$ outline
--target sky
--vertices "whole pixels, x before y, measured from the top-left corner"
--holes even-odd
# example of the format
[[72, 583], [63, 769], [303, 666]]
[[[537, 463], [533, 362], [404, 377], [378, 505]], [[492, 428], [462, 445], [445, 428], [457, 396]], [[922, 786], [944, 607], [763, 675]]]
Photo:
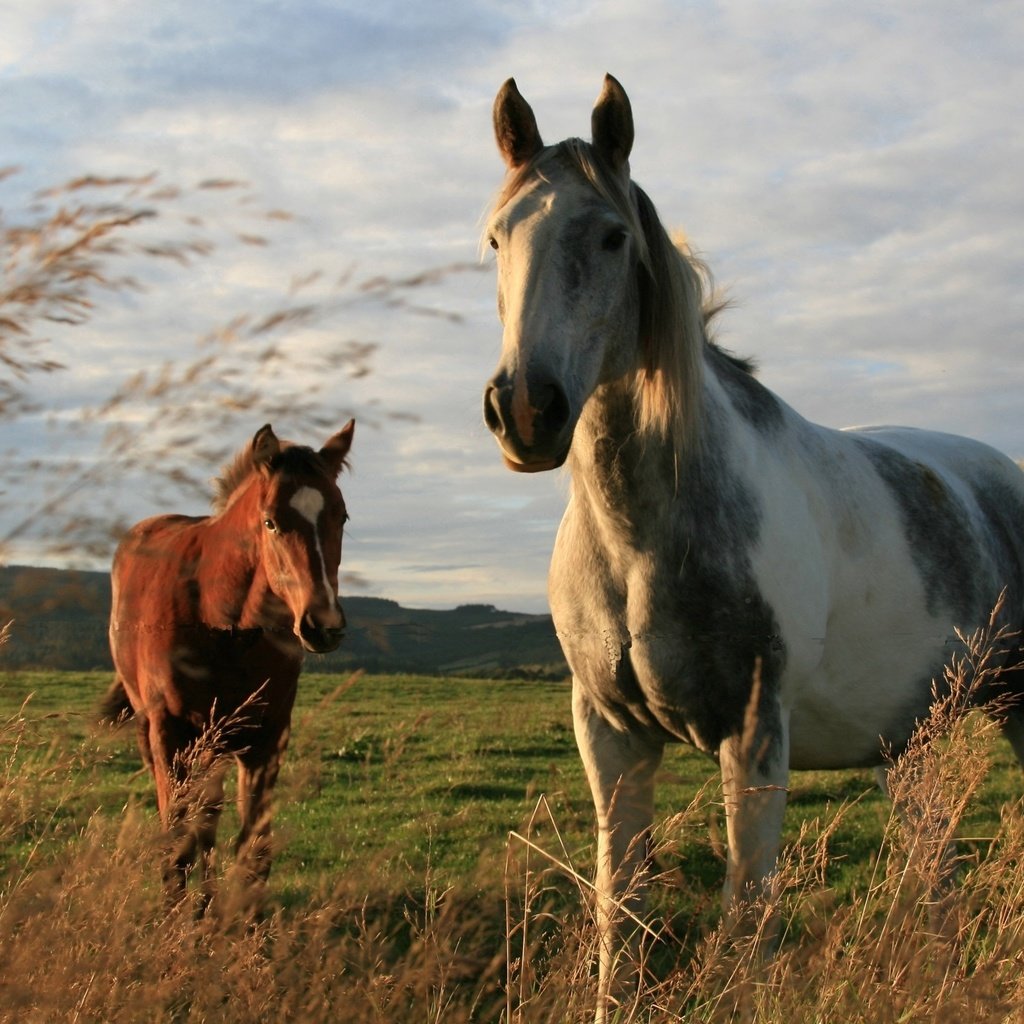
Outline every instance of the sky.
[[[971, 435], [1024, 458], [1024, 188], [1024, 10], [1018, 2], [768, 2], [551, 0], [451, 3], [175, 0], [150, 5], [112, 0], [0, 3], [0, 164], [19, 167], [0, 187], [0, 203], [9, 219], [34, 191], [83, 174], [157, 174], [162, 182], [241, 180], [262, 210], [289, 210], [268, 246], [235, 245], [188, 273], [160, 272], [142, 294], [107, 299], [63, 344], [68, 368], [46, 382], [44, 400], [70, 424], [135, 370], [193, 350], [197, 338], [239, 310], [272, 303], [303, 273], [403, 276], [456, 263], [480, 264], [416, 290], [415, 301], [437, 316], [355, 299], [294, 344], [311, 355], [275, 372], [309, 384], [309, 401], [327, 421], [357, 417], [352, 473], [342, 481], [350, 513], [343, 566], [363, 581], [356, 592], [439, 609], [478, 601], [517, 611], [546, 611], [546, 565], [570, 484], [564, 473], [520, 475], [506, 471], [480, 416], [482, 387], [498, 361], [493, 262], [480, 254], [480, 229], [503, 172], [491, 130], [491, 105], [501, 83], [512, 75], [535, 111], [545, 141], [589, 134], [590, 112], [606, 71], [616, 75], [631, 98], [636, 130], [631, 169], [671, 230], [683, 230], [733, 304], [717, 326], [722, 344], [757, 361], [761, 380], [807, 418], [833, 426], [897, 422]], [[171, 496], [141, 480], [113, 480], [103, 494], [132, 519], [167, 510], [203, 512], [194, 495]], [[30, 417], [0, 427], [21, 453], [68, 445], [87, 460], [97, 437], [84, 427], [60, 438]], [[347, 338], [374, 342], [372, 372], [360, 376], [316, 362], [316, 345]], [[239, 448], [265, 420], [259, 408], [241, 410], [229, 431]], [[43, 561], [38, 539], [24, 538], [7, 553], [11, 562]], [[280, 436], [291, 437], [287, 411], [273, 422]], [[246, 216], [223, 197], [224, 217]]]

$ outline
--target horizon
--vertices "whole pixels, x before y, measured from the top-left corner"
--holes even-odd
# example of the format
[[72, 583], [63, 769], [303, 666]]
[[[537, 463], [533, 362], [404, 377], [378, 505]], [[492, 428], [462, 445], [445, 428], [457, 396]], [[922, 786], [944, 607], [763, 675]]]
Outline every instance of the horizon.
[[[354, 599], [375, 601], [392, 604], [404, 610], [413, 611], [457, 611], [468, 608], [490, 608], [500, 613], [527, 617], [551, 618], [550, 611], [533, 612], [522, 609], [500, 607], [487, 602], [467, 601], [449, 605], [416, 605], [406, 604], [384, 594], [373, 594], [364, 592], [358, 586], [345, 591], [339, 586], [339, 597], [343, 606], [347, 600]], [[64, 566], [37, 565], [20, 563], [1, 563], [0, 573], [7, 571], [43, 571], [73, 575], [80, 574], [104, 577], [109, 580], [111, 571], [98, 568], [80, 568]]]

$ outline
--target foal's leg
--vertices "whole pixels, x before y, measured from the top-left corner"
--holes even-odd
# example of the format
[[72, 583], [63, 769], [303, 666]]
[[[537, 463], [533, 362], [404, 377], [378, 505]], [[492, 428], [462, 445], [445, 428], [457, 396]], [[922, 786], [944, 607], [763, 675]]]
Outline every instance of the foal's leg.
[[227, 768], [223, 758], [212, 757], [193, 767], [193, 811], [195, 818], [192, 824], [198, 847], [202, 870], [200, 914], [208, 908], [215, 894], [215, 847], [217, 830], [223, 806], [224, 779]]
[[771, 896], [770, 881], [776, 870], [788, 789], [789, 753], [788, 724], [781, 715], [781, 727], [776, 735], [768, 735], [758, 727], [753, 737], [738, 735], [727, 738], [720, 746], [719, 758], [721, 767], [728, 840], [727, 873], [723, 896], [723, 908], [728, 923], [775, 944], [777, 923], [770, 919], [759, 924], [750, 916], [758, 899]]
[[576, 739], [592, 792], [597, 818], [597, 870], [595, 882], [596, 915], [599, 944], [599, 980], [597, 1022], [605, 1022], [619, 1002], [637, 992], [640, 930], [635, 919], [642, 913], [646, 894], [643, 873], [653, 812], [654, 776], [662, 758], [663, 746], [613, 727], [594, 708], [578, 682], [574, 680], [573, 715]]
[[1000, 724], [1003, 734], [1010, 744], [1019, 763], [1024, 767], [1024, 709], [1016, 706], [1009, 710], [1001, 720]]
[[285, 730], [276, 742], [260, 749], [248, 751], [238, 757], [238, 806], [241, 828], [236, 847], [236, 856], [241, 867], [243, 884], [248, 891], [251, 909], [255, 910], [262, 897], [262, 892], [271, 868], [272, 796], [289, 738], [289, 730]]
[[163, 874], [165, 890], [169, 902], [175, 904], [185, 897], [187, 883], [187, 875], [194, 862], [196, 854], [196, 837], [188, 822], [188, 808], [187, 789], [188, 767], [186, 753], [194, 736], [171, 717], [161, 712], [153, 712], [148, 715], [148, 731], [145, 743], [140, 739], [144, 758], [148, 749], [151, 768], [155, 779], [159, 812], [169, 847]]
[[137, 712], [135, 716], [137, 732], [137, 743], [145, 768], [152, 773], [154, 769], [154, 764], [149, 735], [150, 726], [148, 718], [144, 712]]

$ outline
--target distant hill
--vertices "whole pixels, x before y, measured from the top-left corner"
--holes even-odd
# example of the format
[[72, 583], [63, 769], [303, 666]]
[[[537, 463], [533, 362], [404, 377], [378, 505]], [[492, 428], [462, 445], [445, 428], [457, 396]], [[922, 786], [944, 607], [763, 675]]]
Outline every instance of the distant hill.
[[[390, 600], [346, 595], [343, 602], [349, 625], [341, 650], [325, 656], [308, 656], [307, 670], [344, 672], [359, 668], [382, 673], [397, 672], [499, 676], [523, 676], [564, 679], [568, 672], [549, 616], [501, 611], [490, 605], [464, 605], [451, 610], [407, 609]], [[107, 573], [11, 566], [0, 568], [0, 623], [14, 619], [11, 641], [0, 649], [0, 669], [41, 668], [88, 670], [112, 668], [106, 634], [110, 602], [110, 581]]]

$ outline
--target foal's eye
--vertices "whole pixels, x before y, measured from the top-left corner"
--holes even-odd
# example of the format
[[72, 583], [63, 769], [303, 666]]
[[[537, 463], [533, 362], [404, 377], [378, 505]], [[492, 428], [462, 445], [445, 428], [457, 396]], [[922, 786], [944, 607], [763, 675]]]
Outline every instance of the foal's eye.
[[494, 236], [489, 236], [488, 243], [492, 249], [496, 251], [500, 248], [497, 240]]
[[602, 249], [611, 252], [621, 249], [627, 238], [627, 232], [622, 228], [616, 227], [606, 233], [602, 241]]
[[270, 518], [265, 518], [263, 524], [268, 531], [275, 532], [277, 531], [277, 526], [274, 520]]

